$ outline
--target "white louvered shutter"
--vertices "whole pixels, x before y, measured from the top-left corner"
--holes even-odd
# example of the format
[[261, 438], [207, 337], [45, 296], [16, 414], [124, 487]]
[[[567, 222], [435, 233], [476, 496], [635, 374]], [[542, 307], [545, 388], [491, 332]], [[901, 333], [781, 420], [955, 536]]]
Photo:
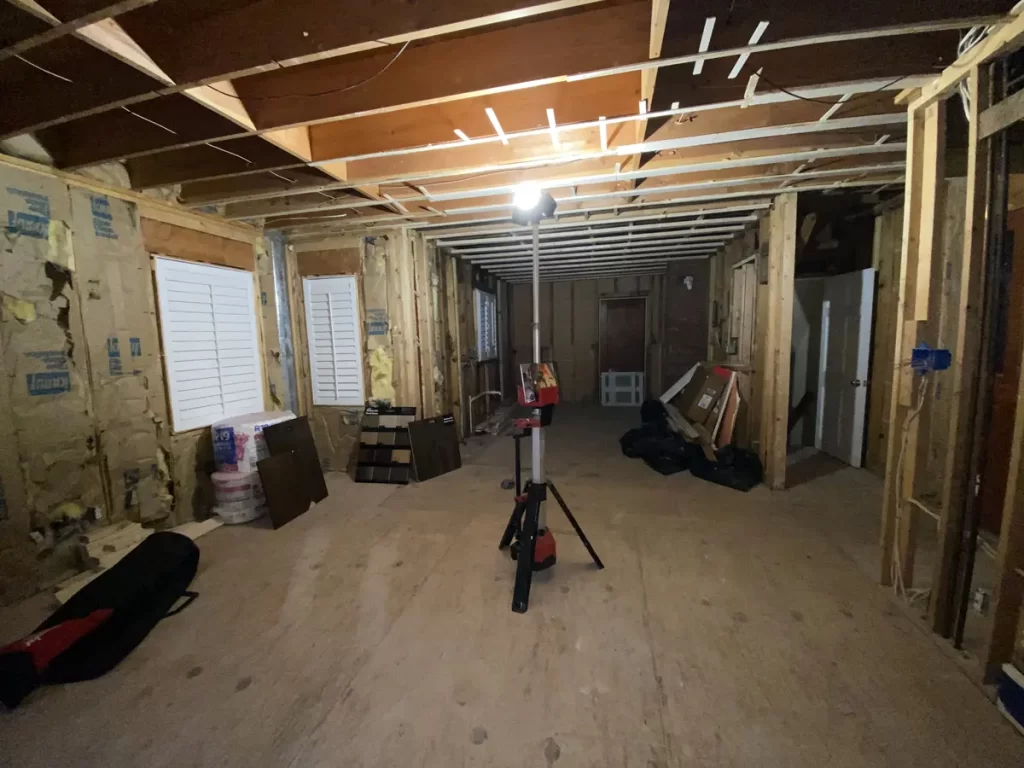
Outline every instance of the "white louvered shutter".
[[363, 368], [356, 291], [356, 278], [351, 276], [304, 278], [304, 291], [313, 401], [317, 405], [360, 406], [364, 404]]
[[155, 258], [161, 334], [172, 412], [172, 427], [176, 433], [207, 426], [222, 419], [264, 410], [263, 379], [255, 311], [253, 274], [246, 271], [177, 260], [159, 256]]

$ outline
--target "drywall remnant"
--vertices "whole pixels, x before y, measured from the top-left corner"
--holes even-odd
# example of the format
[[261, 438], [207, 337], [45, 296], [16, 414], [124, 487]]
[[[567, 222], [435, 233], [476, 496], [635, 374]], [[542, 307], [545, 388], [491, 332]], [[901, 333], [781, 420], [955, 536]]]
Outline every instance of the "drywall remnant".
[[15, 318], [22, 324], [27, 324], [35, 321], [37, 317], [36, 309], [34, 303], [5, 293], [2, 296], [2, 307], [4, 315], [9, 315]]

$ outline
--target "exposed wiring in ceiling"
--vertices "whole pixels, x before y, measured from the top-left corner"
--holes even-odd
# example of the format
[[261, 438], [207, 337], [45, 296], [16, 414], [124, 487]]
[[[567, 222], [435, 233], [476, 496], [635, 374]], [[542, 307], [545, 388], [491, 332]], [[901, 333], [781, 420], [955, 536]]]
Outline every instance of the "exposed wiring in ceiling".
[[399, 58], [409, 45], [411, 41], [406, 41], [390, 61], [377, 72], [361, 81], [347, 86], [318, 92], [247, 97], [244, 99], [236, 94], [223, 91], [211, 85], [206, 86], [220, 94], [231, 97], [244, 102], [260, 102], [280, 99], [301, 98], [311, 98], [350, 91], [365, 86], [385, 73]]
[[15, 58], [42, 72], [60, 80], [70, 83], [74, 82], [73, 80], [65, 76], [56, 73], [39, 65], [20, 55], [15, 54], [14, 58]]
[[796, 99], [831, 106], [839, 104], [849, 104], [872, 96], [889, 89], [900, 81], [906, 78], [906, 75], [899, 76], [884, 84], [878, 88], [844, 100], [825, 100], [802, 96], [772, 81], [761, 72], [760, 79], [774, 88]]
[[[989, 35], [993, 27], [991, 26], [976, 26], [968, 30], [961, 38], [957, 48], [958, 57], [964, 55]], [[958, 89], [961, 99], [966, 119], [969, 123], [971, 119], [970, 101], [971, 97], [968, 85], [966, 80], [962, 80], [958, 85]]]

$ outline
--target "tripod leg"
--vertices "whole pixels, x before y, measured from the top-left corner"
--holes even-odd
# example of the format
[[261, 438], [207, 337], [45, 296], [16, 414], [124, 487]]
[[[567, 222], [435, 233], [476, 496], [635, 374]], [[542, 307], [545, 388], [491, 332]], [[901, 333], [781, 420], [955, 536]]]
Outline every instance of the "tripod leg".
[[513, 612], [523, 613], [527, 611], [531, 587], [540, 509], [540, 504], [543, 498], [543, 486], [532, 486], [528, 487], [528, 498], [522, 532], [520, 536], [520, 549], [518, 554], [516, 575], [514, 585], [512, 605]]
[[521, 436], [514, 437], [515, 451], [515, 460], [514, 464], [515, 470], [515, 488], [517, 497], [522, 494], [521, 485], [521, 451], [520, 446]]
[[555, 498], [582, 542], [589, 553], [598, 569], [603, 569], [604, 565], [590, 543], [582, 529], [554, 485], [549, 479], [547, 484]]
[[517, 502], [504, 532], [499, 543], [499, 549], [504, 549], [510, 545], [517, 531], [520, 530], [523, 512], [526, 508], [526, 502]]

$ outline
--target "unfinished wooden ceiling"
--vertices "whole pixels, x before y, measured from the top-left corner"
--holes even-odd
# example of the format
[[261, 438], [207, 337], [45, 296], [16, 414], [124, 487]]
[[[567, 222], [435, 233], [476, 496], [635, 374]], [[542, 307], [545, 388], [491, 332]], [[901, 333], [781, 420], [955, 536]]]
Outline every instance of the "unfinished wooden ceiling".
[[876, 190], [902, 184], [907, 115], [892, 102], [897, 92], [925, 83], [955, 58], [961, 35], [971, 27], [996, 23], [1014, 4], [1008, 0], [935, 0], [926, 4], [855, 0], [829, 4], [798, 0], [379, 0], [375, 3], [293, 0], [0, 0], [0, 140], [30, 133], [60, 168], [73, 170], [120, 160], [135, 189], [173, 187], [183, 205], [215, 209], [230, 219], [260, 221], [298, 243], [396, 225], [416, 227], [451, 251], [513, 281], [526, 276], [530, 240], [509, 220], [513, 186], [528, 180], [549, 189], [558, 201], [558, 220], [542, 225], [542, 273], [546, 278], [663, 270], [671, 259], [704, 258], [746, 228], [778, 190]]

